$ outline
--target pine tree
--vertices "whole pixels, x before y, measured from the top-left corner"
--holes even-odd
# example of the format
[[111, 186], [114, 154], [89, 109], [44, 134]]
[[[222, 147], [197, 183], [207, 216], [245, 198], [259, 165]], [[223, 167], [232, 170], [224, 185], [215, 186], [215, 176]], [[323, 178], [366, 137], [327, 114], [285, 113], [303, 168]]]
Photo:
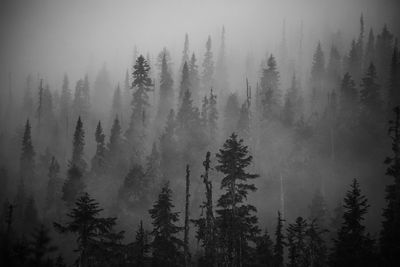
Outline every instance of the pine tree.
[[147, 178], [145, 174], [141, 165], [135, 164], [130, 170], [126, 176], [123, 183], [120, 188], [118, 193], [119, 199], [131, 209], [146, 208], [149, 200], [150, 194], [150, 182]]
[[161, 192], [158, 197], [158, 200], [154, 203], [153, 208], [149, 210], [150, 215], [153, 220], [153, 230], [151, 234], [154, 238], [151, 244], [152, 248], [152, 260], [153, 266], [166, 266], [168, 267], [179, 266], [182, 261], [182, 254], [180, 250], [183, 244], [183, 242], [175, 236], [183, 229], [175, 224], [179, 221], [179, 213], [171, 211], [174, 207], [171, 199], [172, 193], [168, 181], [162, 188]]
[[306, 238], [307, 224], [306, 220], [301, 217], [298, 217], [295, 223], [288, 226], [287, 231], [287, 235], [289, 258], [289, 262], [288, 266], [293, 267], [305, 267], [310, 265], [307, 265], [306, 244]]
[[62, 188], [62, 200], [66, 201], [67, 206], [72, 206], [77, 198], [83, 193], [85, 189], [85, 185], [83, 181], [81, 169], [74, 164], [71, 164], [67, 172], [67, 178]]
[[386, 186], [386, 195], [385, 197], [387, 205], [384, 209], [383, 213], [384, 219], [382, 226], [383, 226], [380, 234], [380, 246], [385, 266], [396, 266], [400, 258], [400, 250], [398, 244], [400, 236], [400, 160], [400, 107], [394, 108], [395, 118], [394, 120], [389, 121], [389, 135], [392, 141], [392, 155], [386, 158], [385, 163], [387, 166], [386, 175], [390, 176], [394, 179], [393, 183]]
[[275, 232], [275, 244], [273, 250], [273, 254], [274, 264], [273, 266], [279, 267], [283, 267], [284, 265], [284, 247], [287, 245], [285, 241], [285, 237], [283, 231], [283, 224], [285, 220], [281, 218], [281, 214], [278, 210], [278, 217], [277, 224]]
[[207, 41], [206, 44], [206, 51], [204, 55], [204, 59], [202, 65], [203, 69], [202, 76], [203, 91], [207, 91], [212, 87], [213, 87], [214, 64], [213, 59], [213, 54], [211, 50], [212, 43], [211, 41], [211, 37], [209, 36]]
[[313, 56], [313, 59], [311, 71], [311, 90], [312, 88], [311, 97], [311, 110], [313, 111], [318, 110], [317, 103], [319, 103], [322, 97], [325, 97], [325, 93], [323, 91], [323, 83], [325, 75], [325, 63], [324, 54], [321, 47], [321, 43], [319, 41], [315, 52]]
[[256, 237], [260, 230], [256, 224], [258, 219], [254, 214], [257, 210], [253, 205], [245, 203], [249, 192], [254, 192], [256, 188], [250, 181], [258, 177], [258, 175], [249, 173], [245, 170], [252, 163], [252, 156], [248, 154], [248, 147], [244, 145], [242, 139], [238, 139], [237, 135], [233, 133], [216, 155], [219, 165], [216, 166], [216, 170], [222, 173], [224, 176], [221, 183], [221, 189], [225, 190], [217, 202], [218, 207], [216, 220], [219, 233], [220, 246], [221, 251], [225, 256], [222, 264], [230, 266], [241, 266], [251, 263], [250, 250], [250, 242], [256, 242]]
[[32, 143], [31, 130], [31, 126], [29, 120], [27, 120], [25, 126], [25, 128], [22, 141], [22, 146], [20, 160], [20, 170], [21, 178], [23, 182], [30, 186], [34, 184], [35, 174], [35, 153], [34, 148]]
[[86, 75], [84, 80], [82, 79], [78, 80], [76, 84], [73, 103], [74, 117], [75, 118], [80, 117], [84, 119], [87, 119], [89, 115], [90, 108], [89, 89], [89, 85], [88, 76]]
[[185, 63], [189, 63], [189, 38], [187, 32], [185, 35], [184, 46], [182, 54], [182, 58], [180, 70], [181, 72], [183, 68]]
[[81, 173], [83, 174], [85, 172], [87, 165], [83, 157], [84, 153], [84, 149], [85, 141], [84, 142], [85, 133], [83, 128], [83, 124], [80, 116], [77, 121], [77, 122], [73, 139], [73, 143], [72, 158], [70, 162], [70, 165], [74, 165], [78, 168], [79, 168]]
[[366, 232], [365, 227], [362, 222], [369, 206], [366, 197], [362, 195], [359, 187], [359, 183], [354, 179], [345, 197], [343, 206], [345, 210], [343, 217], [343, 222], [338, 234], [337, 239], [334, 240], [334, 245], [331, 257], [331, 266], [375, 266], [376, 262], [374, 260], [373, 241]]
[[116, 222], [116, 218], [110, 218], [112, 217], [104, 218], [98, 216], [102, 210], [97, 202], [90, 197], [88, 193], [84, 193], [75, 201], [75, 207], [71, 209], [67, 215], [71, 220], [63, 225], [54, 222], [55, 229], [62, 234], [72, 233], [76, 235], [77, 237], [76, 241], [78, 246], [76, 251], [79, 252], [79, 257], [77, 261], [79, 266], [86, 267], [88, 266], [91, 259], [91, 253], [93, 253], [91, 247], [102, 242], [107, 234], [111, 233], [112, 229]]
[[51, 239], [49, 235], [49, 230], [42, 224], [41, 224], [32, 235], [32, 240], [30, 243], [30, 248], [32, 256], [30, 263], [33, 266], [52, 266], [53, 260], [47, 255], [56, 251], [58, 247], [51, 245]]
[[189, 65], [189, 80], [190, 82], [193, 99], [197, 102], [199, 98], [200, 82], [199, 74], [198, 70], [197, 61], [195, 54], [193, 53], [190, 60]]
[[163, 53], [162, 58], [160, 78], [160, 87], [159, 91], [160, 93], [159, 100], [158, 113], [158, 117], [161, 119], [160, 123], [164, 121], [168, 113], [168, 112], [172, 107], [174, 102], [173, 87], [173, 81], [170, 70], [168, 66], [166, 53]]
[[135, 240], [132, 244], [132, 253], [131, 257], [130, 262], [133, 266], [142, 267], [147, 266], [149, 261], [150, 244], [148, 242], [148, 233], [144, 230], [142, 221], [140, 221], [139, 227], [137, 231], [136, 232]]
[[369, 32], [368, 38], [364, 60], [364, 65], [363, 63], [364, 68], [367, 68], [370, 63], [371, 62], [375, 62], [375, 38], [372, 27]]
[[263, 71], [260, 83], [262, 92], [261, 90], [263, 108], [263, 112], [264, 118], [270, 118], [277, 115], [279, 108], [281, 104], [281, 99], [282, 95], [279, 89], [279, 73], [277, 69], [277, 64], [275, 59], [273, 55], [271, 54], [267, 62], [267, 68], [263, 69]]
[[47, 186], [46, 201], [46, 208], [48, 211], [51, 207], [55, 206], [61, 197], [60, 192], [61, 187], [60, 186], [60, 182], [61, 182], [58, 176], [58, 175], [60, 171], [60, 166], [58, 162], [53, 155], [50, 165], [48, 169], [48, 178], [49, 178]]
[[344, 123], [351, 122], [351, 119], [355, 117], [354, 116], [356, 112], [358, 96], [358, 94], [354, 81], [349, 73], [346, 73], [343, 78], [341, 83], [340, 92], [340, 116], [344, 121]]
[[179, 102], [181, 105], [184, 96], [186, 92], [190, 91], [191, 92], [190, 78], [189, 74], [189, 70], [187, 62], [186, 61], [183, 65], [182, 72], [182, 77], [180, 86], [179, 97]]
[[95, 135], [96, 147], [96, 151], [95, 155], [92, 160], [92, 170], [95, 174], [99, 174], [103, 173], [104, 169], [106, 168], [105, 155], [106, 151], [105, 142], [105, 136], [102, 128], [100, 120], [97, 125]]
[[375, 67], [373, 63], [371, 63], [363, 78], [362, 79], [360, 95], [360, 101], [362, 116], [369, 121], [376, 121], [380, 116], [381, 108], [381, 104], [380, 87], [377, 82], [377, 75]]
[[[149, 105], [149, 98], [148, 93], [153, 90], [153, 84], [151, 79], [149, 76], [150, 68], [149, 64], [141, 54], [137, 59], [134, 66], [134, 70], [132, 74], [133, 80], [131, 88], [135, 90], [133, 94], [132, 107], [133, 107], [131, 120], [131, 124], [137, 122], [135, 123], [140, 123], [141, 120], [143, 125], [144, 123], [143, 119], [146, 114], [146, 109]], [[130, 125], [131, 128], [135, 125]]]

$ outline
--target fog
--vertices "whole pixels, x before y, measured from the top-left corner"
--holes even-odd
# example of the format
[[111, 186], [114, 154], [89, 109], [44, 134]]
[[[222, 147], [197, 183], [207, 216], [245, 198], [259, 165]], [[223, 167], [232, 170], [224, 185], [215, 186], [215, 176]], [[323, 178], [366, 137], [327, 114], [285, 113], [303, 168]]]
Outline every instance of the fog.
[[[374, 255], [373, 263], [390, 266], [394, 258], [385, 252], [385, 227], [384, 221], [390, 217], [382, 211], [390, 205], [389, 185], [400, 183], [399, 138], [394, 135], [400, 124], [389, 124], [394, 119], [400, 121], [400, 111], [392, 110], [400, 105], [400, 64], [397, 39], [400, 35], [400, 3], [394, 0], [95, 0], [1, 0], [0, 7], [0, 194], [1, 239], [5, 245], [3, 261], [11, 266], [41, 266], [31, 252], [26, 252], [26, 262], [22, 262], [13, 251], [24, 243], [41, 224], [50, 231], [48, 235], [69, 267], [76, 259], [81, 266], [146, 266], [151, 262], [158, 267], [157, 249], [156, 203], [162, 189], [168, 181], [173, 209], [180, 213], [174, 223], [181, 227], [171, 234], [180, 240], [168, 244], [176, 249], [177, 258], [169, 266], [285, 266], [312, 266], [293, 263], [293, 244], [288, 241], [296, 219], [305, 218], [305, 240], [313, 240], [308, 234], [315, 221], [321, 232], [320, 266], [346, 266], [332, 263], [331, 259], [343, 258], [345, 262], [360, 262], [335, 254], [337, 233], [346, 228], [346, 199], [356, 178], [361, 192], [368, 200], [367, 210], [359, 219], [366, 228], [361, 230], [363, 236], [375, 244], [366, 254]], [[86, 191], [103, 209], [99, 216], [116, 218], [107, 231], [94, 237], [94, 243], [104, 245], [104, 238], [117, 247], [106, 247], [114, 256], [103, 256], [117, 261], [117, 254], [128, 261], [110, 263], [99, 255], [112, 255], [100, 250], [87, 251], [81, 247], [75, 252], [77, 231], [61, 227], [71, 218], [66, 215]], [[224, 232], [226, 219], [235, 226], [236, 206], [225, 199], [226, 194], [236, 194], [240, 205], [256, 216], [253, 228], [237, 232]], [[233, 167], [224, 168], [223, 161], [231, 161], [229, 146], [241, 139], [250, 158], [241, 163], [245, 173], [232, 171]], [[149, 243], [144, 265], [136, 262], [138, 227], [142, 222]], [[278, 240], [277, 211], [284, 220], [283, 229], [287, 239], [280, 265], [276, 263]], [[257, 228], [270, 232], [273, 263], [267, 263], [263, 238]], [[246, 247], [231, 248], [224, 236], [245, 236]], [[125, 237], [120, 239], [104, 235], [125, 230]], [[222, 215], [224, 209], [232, 211], [233, 217], [228, 219]], [[233, 176], [237, 178], [229, 188], [224, 181]], [[214, 225], [217, 232], [199, 234]], [[218, 255], [210, 255], [210, 239]], [[247, 183], [254, 184], [256, 189], [239, 187]], [[208, 170], [206, 152], [211, 152]], [[188, 164], [190, 187], [186, 182]], [[246, 256], [236, 254], [244, 248]], [[55, 253], [49, 252], [50, 258], [55, 261]]]

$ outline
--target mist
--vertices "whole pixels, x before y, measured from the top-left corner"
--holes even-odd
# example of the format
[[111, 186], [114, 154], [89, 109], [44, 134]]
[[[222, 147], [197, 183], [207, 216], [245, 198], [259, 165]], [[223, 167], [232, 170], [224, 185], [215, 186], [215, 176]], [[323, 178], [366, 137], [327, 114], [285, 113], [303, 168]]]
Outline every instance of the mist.
[[[205, 266], [364, 266], [395, 266], [400, 254], [387, 248], [399, 245], [398, 222], [392, 219], [400, 213], [396, 200], [400, 192], [389, 189], [400, 183], [398, 158], [400, 105], [400, 64], [398, 47], [400, 3], [394, 0], [279, 0], [166, 0], [72, 1], [48, 0], [2, 0], [0, 6], [0, 133], [1, 229], [5, 266], [55, 266], [57, 259], [71, 266], [76, 261], [81, 266]], [[75, 238], [83, 234], [70, 227], [68, 212], [90, 198], [103, 210], [92, 216], [111, 219], [85, 247]], [[343, 238], [352, 209], [348, 201], [359, 189], [361, 196], [354, 208], [366, 209], [355, 220], [360, 222], [360, 237], [365, 243], [350, 243], [355, 237]], [[33, 251], [35, 237], [45, 232], [57, 248], [56, 252], [48, 250], [40, 259], [31, 252], [24, 253], [24, 261], [14, 255], [23, 243]], [[171, 219], [170, 238], [162, 239], [158, 217], [164, 198], [170, 198], [171, 210], [178, 212], [176, 220]], [[365, 250], [344, 253], [339, 247], [361, 247]], [[308, 249], [318, 242], [316, 262]], [[301, 234], [304, 249], [294, 241]], [[163, 254], [169, 246], [175, 249], [168, 256]], [[353, 255], [371, 255], [363, 261]], [[146, 247], [138, 257], [138, 245]], [[284, 234], [283, 241], [278, 238], [279, 230]]]

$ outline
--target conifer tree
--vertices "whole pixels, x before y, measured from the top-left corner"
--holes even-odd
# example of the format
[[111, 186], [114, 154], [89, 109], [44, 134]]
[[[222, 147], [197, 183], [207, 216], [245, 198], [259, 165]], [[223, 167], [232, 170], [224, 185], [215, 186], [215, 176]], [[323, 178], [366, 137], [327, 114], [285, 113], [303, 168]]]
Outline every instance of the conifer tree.
[[119, 199], [123, 201], [129, 208], [145, 208], [149, 200], [149, 196], [150, 182], [147, 178], [141, 165], [135, 164], [130, 170], [126, 176], [122, 185], [119, 190]]
[[[137, 122], [135, 123], [140, 123], [142, 120], [142, 126], [144, 123], [143, 119], [146, 114], [146, 110], [149, 105], [149, 98], [148, 93], [153, 90], [153, 84], [151, 79], [149, 75], [150, 69], [149, 63], [145, 59], [141, 54], [137, 59], [134, 66], [134, 70], [132, 74], [133, 80], [131, 87], [134, 90], [132, 104], [133, 109], [132, 111], [131, 124]], [[134, 125], [130, 125], [130, 127], [134, 127]]]
[[307, 224], [306, 220], [301, 217], [298, 217], [295, 223], [288, 226], [287, 231], [288, 250], [289, 254], [288, 256], [289, 262], [288, 266], [293, 267], [305, 267], [310, 265], [307, 265], [306, 244], [306, 238]]
[[160, 138], [160, 162], [161, 172], [164, 180], [168, 181], [174, 179], [176, 174], [176, 168], [173, 166], [177, 166], [178, 154], [177, 146], [178, 146], [176, 133], [177, 129], [177, 123], [175, 117], [175, 113], [173, 109], [171, 109], [168, 116], [165, 129], [163, 133]]
[[282, 119], [284, 124], [288, 126], [292, 126], [295, 121], [297, 113], [301, 113], [300, 100], [299, 92], [298, 92], [296, 76], [294, 75], [293, 74], [291, 87], [288, 89], [285, 96], [283, 109], [282, 114]]
[[397, 45], [396, 45], [393, 51], [390, 68], [389, 81], [388, 103], [388, 110], [390, 111], [395, 107], [400, 105], [400, 94], [399, 90], [400, 86], [400, 65], [399, 54], [398, 50]]
[[46, 201], [46, 209], [49, 209], [57, 203], [61, 197], [60, 190], [61, 192], [61, 182], [58, 176], [58, 175], [60, 171], [60, 166], [58, 162], [53, 155], [50, 165], [48, 169], [48, 178], [49, 178], [47, 186]]
[[161, 168], [161, 160], [160, 153], [158, 149], [157, 145], [154, 141], [152, 148], [151, 154], [147, 157], [146, 164], [146, 168], [145, 172], [146, 178], [150, 181], [151, 181], [152, 186], [158, 185], [162, 177]]
[[187, 62], [186, 61], [183, 65], [182, 72], [182, 76], [180, 85], [179, 98], [179, 104], [181, 104], [184, 96], [187, 91], [190, 91], [191, 93], [191, 88], [190, 81], [189, 70]]
[[163, 122], [167, 115], [169, 111], [172, 107], [174, 102], [173, 87], [173, 80], [171, 75], [171, 71], [169, 68], [167, 61], [167, 57], [166, 53], [163, 53], [162, 58], [160, 78], [160, 96], [158, 110], [158, 117], [163, 120], [159, 121]]
[[29, 74], [26, 80], [26, 87], [24, 91], [23, 101], [23, 105], [24, 115], [26, 116], [28, 116], [32, 113], [33, 109], [32, 87], [32, 76], [30, 75]]
[[24, 213], [22, 218], [23, 226], [22, 230], [22, 234], [31, 234], [35, 228], [39, 223], [38, 213], [35, 200], [32, 194], [27, 199], [26, 203], [24, 206]]
[[111, 114], [111, 118], [115, 118], [115, 116], [122, 115], [122, 101], [121, 90], [119, 84], [118, 84], [114, 92], [112, 105]]
[[35, 231], [32, 235], [32, 240], [30, 243], [32, 258], [29, 263], [33, 266], [53, 266], [53, 260], [47, 255], [56, 251], [58, 247], [51, 245], [51, 239], [49, 235], [49, 231], [42, 223]]
[[34, 182], [35, 176], [35, 153], [34, 148], [32, 143], [31, 130], [31, 126], [29, 120], [27, 120], [25, 126], [25, 128], [22, 140], [22, 144], [20, 160], [20, 172], [23, 183], [27, 183], [30, 187]]
[[320, 107], [315, 106], [320, 102], [320, 101], [322, 97], [326, 97], [323, 91], [323, 84], [325, 73], [325, 63], [324, 54], [322, 50], [321, 44], [319, 41], [315, 52], [313, 56], [313, 59], [311, 71], [311, 91], [312, 89], [311, 96], [311, 110], [314, 111]]
[[148, 238], [148, 233], [144, 230], [142, 221], [140, 221], [139, 227], [137, 231], [136, 232], [135, 240], [132, 245], [132, 255], [130, 260], [132, 265], [139, 267], [143, 267], [148, 265], [149, 261], [150, 243], [149, 245]]
[[240, 266], [248, 264], [252, 261], [250, 255], [251, 251], [250, 242], [256, 242], [256, 237], [260, 230], [256, 224], [258, 219], [254, 214], [257, 210], [253, 205], [245, 203], [249, 193], [256, 190], [255, 184], [248, 183], [259, 176], [246, 171], [252, 161], [252, 156], [248, 154], [248, 147], [244, 145], [242, 139], [238, 139], [237, 135], [233, 133], [216, 155], [219, 164], [216, 166], [216, 170], [222, 173], [224, 176], [221, 183], [221, 187], [224, 191], [217, 203], [217, 215], [216, 219], [219, 236], [221, 251], [225, 256], [222, 264], [230, 266]]
[[364, 77], [362, 79], [360, 95], [361, 115], [362, 113], [363, 118], [369, 121], [376, 122], [379, 117], [380, 117], [381, 105], [380, 87], [377, 81], [377, 75], [375, 67], [373, 63], [371, 63], [366, 72]]
[[180, 70], [181, 72], [183, 68], [185, 63], [189, 63], [189, 38], [187, 32], [185, 35], [184, 46], [182, 54], [182, 58]]
[[207, 129], [208, 127], [208, 122], [209, 104], [209, 100], [207, 96], [208, 95], [205, 95], [202, 101], [201, 113], [200, 114], [202, 126]]
[[365, 227], [362, 222], [369, 206], [366, 197], [362, 194], [358, 183], [355, 178], [350, 186], [350, 190], [347, 191], [343, 206], [345, 210], [343, 216], [343, 222], [338, 234], [337, 239], [334, 240], [334, 245], [331, 256], [331, 266], [376, 266], [373, 247], [373, 241], [367, 233]]
[[324, 239], [324, 235], [328, 230], [320, 228], [317, 224], [315, 220], [308, 224], [306, 232], [306, 262], [307, 266], [326, 266], [327, 257], [327, 248]]
[[204, 59], [202, 65], [203, 68], [202, 77], [203, 92], [205, 92], [209, 90], [213, 85], [214, 65], [213, 58], [213, 54], [211, 50], [212, 43], [210, 35], [206, 43], [206, 51], [204, 55]]
[[190, 265], [190, 259], [191, 257], [189, 249], [189, 219], [190, 213], [189, 215], [190, 195], [190, 169], [189, 165], [186, 165], [186, 171], [185, 192], [185, 210], [184, 231], [184, 238], [183, 242], [184, 256], [184, 266], [187, 266], [186, 267]]
[[309, 217], [310, 221], [314, 221], [319, 227], [325, 228], [326, 226], [327, 209], [325, 200], [323, 196], [320, 191], [321, 190], [316, 190], [314, 195], [312, 199], [311, 205], [309, 207], [310, 212]]
[[86, 75], [84, 80], [82, 79], [78, 80], [76, 84], [74, 95], [73, 106], [74, 114], [74, 118], [80, 117], [85, 118], [83, 119], [88, 118], [90, 106], [89, 93], [89, 87], [88, 76]]
[[263, 108], [263, 112], [264, 118], [270, 118], [277, 115], [279, 106], [281, 105], [281, 99], [282, 95], [279, 89], [279, 73], [277, 69], [277, 64], [275, 59], [273, 55], [271, 54], [267, 62], [267, 68], [263, 69], [261, 80], [260, 82]]
[[285, 237], [283, 231], [283, 224], [285, 220], [281, 217], [281, 214], [278, 210], [278, 215], [277, 224], [275, 232], [275, 244], [273, 250], [274, 266], [281, 267], [285, 266], [284, 265], [284, 247], [287, 245], [285, 241]]
[[233, 132], [237, 130], [238, 123], [238, 119], [237, 119], [240, 113], [239, 101], [238, 100], [237, 94], [230, 94], [227, 99], [226, 106], [225, 106], [223, 122], [224, 128], [224, 136], [226, 136]]
[[199, 98], [200, 82], [199, 74], [198, 69], [197, 60], [195, 54], [193, 53], [190, 60], [189, 65], [189, 78], [193, 99], [197, 102]]
[[388, 64], [390, 61], [392, 55], [393, 47], [393, 41], [394, 37], [393, 35], [389, 30], [386, 24], [385, 24], [380, 34], [377, 35], [376, 44], [376, 65], [377, 69], [380, 74], [381, 82], [387, 81], [388, 76], [389, 74], [390, 64]]
[[180, 250], [183, 244], [181, 240], [176, 237], [183, 228], [176, 225], [179, 220], [179, 213], [171, 211], [175, 207], [172, 203], [172, 193], [168, 181], [162, 188], [161, 192], [158, 197], [158, 200], [154, 203], [153, 208], [149, 210], [152, 219], [153, 229], [151, 233], [154, 238], [151, 244], [152, 248], [152, 266], [164, 266], [168, 267], [179, 266], [182, 262], [182, 254]]
[[117, 116], [116, 116], [113, 123], [110, 134], [109, 141], [107, 144], [107, 160], [110, 164], [111, 166], [115, 166], [118, 160], [118, 156], [121, 152], [122, 147], [123, 143], [122, 144], [121, 128], [119, 120]]
[[242, 105], [240, 110], [239, 117], [236, 128], [241, 135], [244, 136], [245, 139], [249, 139], [248, 138], [250, 134], [250, 118], [251, 114], [250, 113], [250, 109], [247, 101], [245, 101]]
[[394, 266], [399, 262], [400, 256], [400, 250], [398, 245], [400, 234], [400, 106], [393, 109], [395, 116], [394, 120], [389, 121], [389, 135], [392, 141], [392, 155], [386, 158], [385, 163], [387, 166], [386, 175], [391, 176], [394, 180], [394, 182], [386, 186], [386, 195], [385, 197], [387, 205], [384, 209], [383, 214], [384, 220], [382, 224], [382, 229], [380, 235], [380, 246], [385, 266]]
[[355, 80], [359, 80], [361, 73], [362, 68], [361, 67], [362, 55], [360, 55], [359, 47], [355, 40], [352, 41], [352, 42], [350, 51], [348, 57], [348, 71], [352, 77], [354, 77]]
[[372, 28], [371, 28], [368, 35], [368, 39], [365, 51], [364, 64], [363, 63], [364, 68], [367, 68], [369, 66], [370, 62], [375, 62], [375, 38], [374, 33]]
[[62, 234], [72, 233], [77, 237], [76, 241], [78, 246], [76, 251], [80, 253], [76, 263], [83, 267], [88, 267], [92, 256], [93, 250], [92, 248], [97, 244], [101, 243], [104, 239], [111, 231], [116, 222], [116, 218], [109, 217], [105, 218], [99, 217], [99, 215], [102, 210], [97, 202], [90, 197], [88, 193], [83, 193], [80, 197], [76, 199], [75, 205], [67, 215], [71, 219], [63, 225], [58, 223], [54, 223], [55, 229]]
[[223, 95], [228, 89], [228, 79], [226, 62], [225, 33], [225, 27], [223, 27], [221, 33], [221, 41], [220, 48], [217, 61], [216, 64], [216, 70], [215, 75], [216, 79], [216, 83], [215, 87], [217, 91], [221, 95]]
[[72, 206], [77, 198], [83, 193], [85, 189], [85, 185], [83, 181], [81, 169], [74, 164], [71, 164], [67, 172], [67, 178], [62, 188], [62, 200], [66, 201], [67, 206]]
[[92, 171], [97, 174], [101, 174], [103, 170], [104, 170], [106, 166], [105, 157], [106, 150], [105, 145], [105, 136], [102, 128], [100, 120], [97, 125], [95, 135], [96, 147], [96, 151], [95, 155], [92, 160]]
[[85, 172], [87, 164], [83, 158], [85, 141], [84, 140], [85, 134], [81, 117], [79, 117], [77, 121], [73, 139], [73, 143], [72, 158], [70, 162], [70, 166], [74, 165], [78, 168], [79, 168], [81, 173], [83, 174]]
[[349, 73], [346, 73], [343, 78], [341, 83], [340, 92], [340, 116], [344, 122], [344, 123], [349, 122], [351, 122], [351, 118], [354, 118], [355, 112], [356, 112], [358, 95], [357, 89], [356, 89], [354, 81]]
[[338, 50], [333, 44], [331, 47], [330, 53], [329, 60], [326, 71], [327, 73], [327, 80], [329, 81], [330, 85], [331, 86], [335, 86], [340, 82], [341, 70], [341, 66], [342, 62], [341, 61], [341, 57]]

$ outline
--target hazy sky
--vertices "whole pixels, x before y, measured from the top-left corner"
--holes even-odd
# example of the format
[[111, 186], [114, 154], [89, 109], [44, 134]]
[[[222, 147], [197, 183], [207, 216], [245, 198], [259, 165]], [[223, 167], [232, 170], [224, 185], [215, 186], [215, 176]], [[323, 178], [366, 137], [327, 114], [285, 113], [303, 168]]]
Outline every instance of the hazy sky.
[[286, 20], [288, 40], [295, 42], [299, 35], [300, 21], [304, 22], [304, 39], [312, 42], [324, 37], [323, 32], [342, 29], [345, 36], [349, 38], [357, 32], [359, 15], [364, 12], [367, 30], [371, 24], [382, 25], [386, 22], [392, 29], [397, 31], [396, 17], [400, 14], [398, 1], [393, 0], [235, 0], [76, 0], [0, 0], [1, 65], [2, 73], [10, 71], [39, 73], [53, 82], [59, 82], [63, 73], [67, 72], [75, 79], [81, 76], [92, 68], [98, 69], [105, 60], [113, 73], [123, 76], [125, 69], [131, 64], [134, 44], [138, 46], [139, 52], [144, 53], [150, 52], [153, 56], [165, 46], [180, 60], [185, 32], [189, 33], [191, 50], [196, 52], [200, 58], [204, 52], [204, 44], [209, 33], [215, 41], [213, 51], [217, 54], [219, 42], [217, 42], [222, 25], [226, 26], [228, 55], [239, 52], [244, 56], [250, 49], [260, 53], [274, 50], [281, 40], [282, 22]]

